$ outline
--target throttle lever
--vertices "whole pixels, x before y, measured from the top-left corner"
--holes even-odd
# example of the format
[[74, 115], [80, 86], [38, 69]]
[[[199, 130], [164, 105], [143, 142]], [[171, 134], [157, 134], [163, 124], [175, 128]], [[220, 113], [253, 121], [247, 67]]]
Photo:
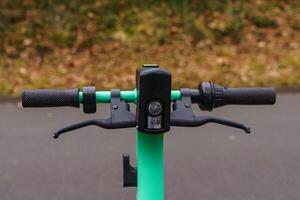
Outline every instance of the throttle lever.
[[240, 129], [244, 130], [247, 134], [251, 133], [251, 129], [243, 124], [228, 120], [209, 116], [196, 116], [193, 114], [190, 90], [188, 89], [181, 89], [181, 93], [182, 95], [181, 100], [177, 100], [173, 105], [173, 110], [171, 113], [171, 125], [174, 126], [183, 126], [192, 127], [201, 126], [208, 123], [215, 123]]

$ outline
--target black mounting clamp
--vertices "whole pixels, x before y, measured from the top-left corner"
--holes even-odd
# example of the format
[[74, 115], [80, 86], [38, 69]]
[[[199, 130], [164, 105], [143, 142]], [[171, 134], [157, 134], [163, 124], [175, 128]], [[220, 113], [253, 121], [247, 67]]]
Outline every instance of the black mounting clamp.
[[201, 126], [208, 123], [216, 123], [244, 130], [247, 133], [251, 133], [251, 129], [248, 127], [242, 124], [224, 119], [212, 117], [210, 116], [195, 116], [193, 113], [192, 109], [191, 94], [190, 89], [185, 89], [185, 88], [180, 90], [182, 96], [181, 100], [178, 100], [174, 102], [173, 106], [173, 110], [171, 113], [171, 122], [170, 122], [172, 126], [179, 126], [192, 127]]

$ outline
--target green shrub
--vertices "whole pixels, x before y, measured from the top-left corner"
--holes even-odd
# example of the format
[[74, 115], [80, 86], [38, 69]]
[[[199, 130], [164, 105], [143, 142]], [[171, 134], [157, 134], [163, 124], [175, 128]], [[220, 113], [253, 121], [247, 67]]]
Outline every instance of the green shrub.
[[73, 46], [76, 40], [76, 33], [65, 30], [57, 30], [51, 33], [50, 33], [49, 37], [50, 41], [51, 41], [56, 45], [60, 47], [65, 47], [63, 48], [71, 47]]
[[276, 21], [272, 19], [269, 17], [261, 16], [257, 15], [253, 15], [249, 17], [248, 17], [251, 22], [255, 24], [258, 28], [276, 28], [278, 26]]

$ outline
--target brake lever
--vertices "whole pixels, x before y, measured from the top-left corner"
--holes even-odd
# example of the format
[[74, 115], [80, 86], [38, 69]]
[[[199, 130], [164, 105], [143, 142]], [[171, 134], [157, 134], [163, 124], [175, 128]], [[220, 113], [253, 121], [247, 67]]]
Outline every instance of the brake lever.
[[108, 129], [111, 125], [110, 119], [100, 119], [98, 120], [90, 120], [86, 121], [71, 125], [65, 127], [57, 130], [57, 131], [54, 132], [53, 137], [55, 139], [57, 139], [61, 134], [72, 131], [78, 129], [88, 126], [93, 125], [104, 128], [106, 128]]
[[115, 89], [111, 89], [111, 117], [106, 119], [98, 119], [90, 120], [71, 125], [58, 130], [54, 132], [53, 137], [53, 138], [57, 139], [61, 134], [75, 130], [81, 128], [92, 125], [100, 127], [107, 129], [111, 129], [124, 128], [135, 127], [137, 123], [136, 122], [136, 118], [134, 114], [130, 112], [130, 108], [128, 103], [120, 100], [120, 90]]
[[251, 129], [245, 125], [243, 124], [228, 120], [209, 116], [196, 116], [193, 114], [192, 107], [190, 91], [189, 89], [181, 89], [182, 99], [175, 102], [174, 102], [173, 106], [173, 110], [171, 113], [171, 125], [174, 126], [183, 126], [192, 127], [201, 126], [208, 123], [214, 123], [221, 124], [227, 126], [244, 130], [247, 134], [251, 133]]
[[194, 122], [195, 126], [201, 126], [208, 123], [215, 123], [227, 126], [244, 130], [247, 134], [250, 134], [251, 132], [251, 128], [246, 126], [246, 125], [232, 121], [220, 118], [218, 118], [207, 116], [194, 116]]

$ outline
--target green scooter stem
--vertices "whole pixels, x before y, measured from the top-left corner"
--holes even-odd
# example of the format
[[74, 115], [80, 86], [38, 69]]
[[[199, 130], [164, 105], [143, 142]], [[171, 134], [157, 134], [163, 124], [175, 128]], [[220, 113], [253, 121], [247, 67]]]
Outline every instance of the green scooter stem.
[[[164, 134], [153, 135], [137, 131], [136, 136], [136, 145], [137, 167], [137, 200], [164, 200]], [[111, 101], [111, 91], [96, 91], [96, 103], [107, 103]], [[138, 97], [138, 94], [136, 90], [130, 91], [121, 91], [121, 99], [126, 101], [135, 103]], [[172, 90], [171, 93], [171, 99], [176, 100], [181, 98], [181, 94], [179, 90]], [[80, 91], [79, 97], [81, 103], [83, 95]]]
[[147, 134], [137, 131], [136, 138], [137, 167], [137, 200], [164, 200], [164, 134], [155, 135], [151, 134]]

